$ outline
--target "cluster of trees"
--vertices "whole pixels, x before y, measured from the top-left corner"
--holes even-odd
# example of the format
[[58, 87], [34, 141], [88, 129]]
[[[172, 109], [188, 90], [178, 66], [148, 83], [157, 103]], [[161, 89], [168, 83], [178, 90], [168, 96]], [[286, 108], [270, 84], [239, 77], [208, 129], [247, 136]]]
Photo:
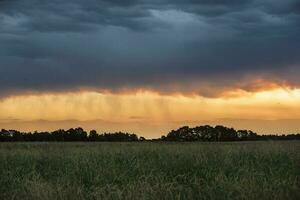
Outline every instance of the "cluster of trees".
[[242, 141], [263, 140], [300, 140], [300, 134], [280, 135], [259, 135], [255, 133], [250, 130], [235, 130], [235, 129], [222, 126], [217, 126], [213, 127], [208, 125], [205, 126], [199, 126], [192, 128], [185, 126], [180, 128], [176, 130], [173, 130], [165, 136], [162, 136], [160, 140], [165, 141], [217, 141]]
[[[208, 141], [212, 142], [225, 141], [243, 141], [266, 140], [300, 140], [300, 134], [278, 135], [259, 135], [255, 133], [250, 130], [235, 130], [235, 129], [222, 126], [217, 126], [213, 127], [208, 125], [204, 126], [199, 126], [192, 128], [185, 126], [180, 128], [176, 130], [173, 130], [165, 136], [160, 137], [162, 138], [150, 140], [153, 141]], [[25, 141], [92, 141], [124, 142], [143, 141], [147, 140], [143, 137], [139, 137], [135, 134], [125, 133], [121, 132], [100, 134], [93, 130], [88, 133], [81, 128], [65, 130], [62, 129], [51, 132], [36, 132], [30, 133], [21, 132], [14, 130], [6, 130], [2, 129], [0, 133], [0, 142]]]
[[31, 132], [27, 133], [21, 132], [14, 130], [6, 130], [2, 129], [0, 133], [0, 142], [19, 141], [75, 141], [129, 141], [137, 141], [144, 140], [144, 137], [139, 138], [136, 134], [122, 133], [124, 132], [108, 133], [100, 134], [93, 130], [88, 133], [81, 128], [65, 130], [62, 129], [51, 132], [35, 132], [31, 133]]

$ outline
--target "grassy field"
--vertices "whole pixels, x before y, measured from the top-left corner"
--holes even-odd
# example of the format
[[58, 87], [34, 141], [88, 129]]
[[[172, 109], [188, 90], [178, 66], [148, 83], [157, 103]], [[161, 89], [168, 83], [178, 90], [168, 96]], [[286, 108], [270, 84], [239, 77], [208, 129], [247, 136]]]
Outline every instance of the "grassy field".
[[300, 142], [259, 142], [237, 143], [0, 143], [0, 199], [39, 199], [43, 200], [68, 199], [146, 199], [259, 199], [300, 199]]

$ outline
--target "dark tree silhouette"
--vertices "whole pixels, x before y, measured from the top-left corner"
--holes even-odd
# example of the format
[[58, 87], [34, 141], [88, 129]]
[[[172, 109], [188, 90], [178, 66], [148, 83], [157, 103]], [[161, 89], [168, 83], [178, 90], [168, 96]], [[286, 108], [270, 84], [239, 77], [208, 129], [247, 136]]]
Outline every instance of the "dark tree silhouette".
[[240, 130], [236, 131], [235, 129], [226, 127], [219, 125], [214, 127], [207, 125], [204, 126], [198, 126], [194, 128], [191, 128], [187, 126], [182, 127], [176, 130], [173, 130], [166, 135], [168, 136], [162, 136], [159, 140], [166, 141], [212, 141], [216, 142], [227, 141], [240, 141], [261, 140], [300, 140], [300, 134], [280, 135], [264, 135], [260, 136], [250, 130]]
[[[57, 130], [52, 132], [39, 132], [35, 131], [34, 133], [28, 132], [30, 133], [23, 133], [18, 131], [12, 130], [8, 130], [2, 129], [0, 133], [0, 142], [21, 141], [63, 141], [67, 142], [78, 141], [129, 141], [127, 142], [136, 141], [140, 140], [136, 134], [122, 133], [124, 132], [110, 133], [98, 134], [95, 130], [91, 130], [89, 134], [80, 127], [74, 129], [72, 128], [66, 131], [62, 129]], [[145, 138], [140, 139], [145, 141]]]
[[[191, 128], [187, 126], [184, 126], [176, 130], [173, 130], [165, 136], [163, 136], [159, 139], [153, 139], [150, 141], [206, 141], [210, 142], [235, 141], [270, 140], [300, 140], [300, 134], [278, 135], [273, 134], [271, 135], [258, 135], [250, 130], [240, 130], [236, 131], [235, 129], [222, 126], [218, 126], [214, 127], [207, 125], [203, 126], [198, 126], [194, 128]], [[63, 142], [82, 141], [99, 142], [103, 141], [110, 142], [127, 142], [146, 141], [145, 137], [139, 137], [135, 134], [121, 132], [109, 133], [105, 133], [101, 134], [94, 130], [90, 130], [89, 134], [80, 127], [73, 129], [65, 130], [61, 129], [51, 132], [32, 132], [26, 133], [14, 130], [8, 130], [2, 129], [0, 132], [0, 142], [35, 141], [59, 141]]]

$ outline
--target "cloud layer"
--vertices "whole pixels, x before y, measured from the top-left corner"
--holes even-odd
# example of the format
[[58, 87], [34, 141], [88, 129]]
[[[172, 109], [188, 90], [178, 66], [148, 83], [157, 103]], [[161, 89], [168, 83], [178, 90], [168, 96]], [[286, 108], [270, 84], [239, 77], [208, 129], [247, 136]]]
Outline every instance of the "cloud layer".
[[31, 91], [47, 92], [56, 91], [68, 91], [86, 88], [94, 90], [117, 91], [147, 89], [165, 93], [192, 93], [207, 96], [217, 96], [228, 90], [241, 89], [248, 91], [256, 90], [270, 85], [269, 83], [299, 88], [300, 62], [300, 4], [298, 0], [227, 0], [201, 0], [71, 0], [54, 0], [50, 1], [32, 0], [0, 0], [0, 96]]

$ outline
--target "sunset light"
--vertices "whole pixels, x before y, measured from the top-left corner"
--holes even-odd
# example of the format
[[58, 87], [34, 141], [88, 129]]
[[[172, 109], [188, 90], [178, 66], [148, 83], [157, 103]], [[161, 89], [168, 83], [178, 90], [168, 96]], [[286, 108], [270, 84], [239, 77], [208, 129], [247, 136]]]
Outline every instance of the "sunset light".
[[[29, 130], [40, 129], [51, 130], [61, 128], [58, 126], [68, 127], [78, 123], [84, 127], [93, 128], [87, 124], [92, 123], [99, 131], [112, 130], [116, 130], [120, 127], [125, 130], [134, 130], [149, 137], [156, 136], [163, 133], [157, 130], [160, 127], [162, 131], [182, 124], [209, 124], [226, 123], [234, 127], [241, 128], [238, 124], [239, 120], [249, 121], [254, 120], [259, 124], [266, 120], [285, 120], [281, 127], [289, 131], [299, 131], [298, 127], [285, 127], [300, 122], [300, 112], [294, 112], [300, 109], [300, 89], [287, 89], [279, 88], [274, 90], [251, 93], [247, 93], [243, 92], [239, 95], [232, 97], [222, 97], [212, 98], [197, 96], [171, 95], [162, 95], [148, 91], [126, 94], [116, 94], [89, 92], [58, 93], [48, 94], [40, 94], [13, 96], [3, 99], [0, 103], [0, 108], [2, 112], [0, 114], [0, 124], [5, 128], [11, 128], [18, 125], [21, 129]], [[266, 123], [266, 127], [256, 126], [252, 123], [252, 129], [263, 133], [273, 132]], [[56, 126], [52, 125], [59, 120], [61, 122]], [[35, 121], [40, 122], [39, 126], [36, 125]], [[149, 127], [144, 130], [143, 127]], [[73, 119], [74, 123], [70, 123]], [[107, 122], [105, 126], [102, 125]]]
[[299, 173], [300, 145], [300, 0], [0, 0], [0, 200], [199, 200], [298, 200], [300, 195]]

